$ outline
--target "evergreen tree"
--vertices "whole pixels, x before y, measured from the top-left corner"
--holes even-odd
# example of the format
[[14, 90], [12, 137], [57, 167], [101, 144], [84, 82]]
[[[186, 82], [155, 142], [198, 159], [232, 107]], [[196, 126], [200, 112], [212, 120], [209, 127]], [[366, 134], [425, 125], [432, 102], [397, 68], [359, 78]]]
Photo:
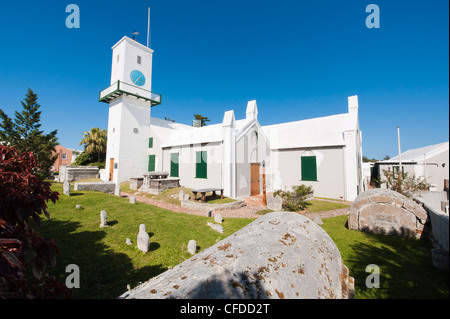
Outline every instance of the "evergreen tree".
[[21, 102], [23, 110], [21, 112], [15, 111], [15, 119], [13, 120], [0, 109], [0, 142], [5, 145], [12, 146], [17, 149], [20, 153], [27, 152], [33, 152], [34, 156], [38, 162], [37, 168], [35, 173], [41, 179], [46, 177], [51, 167], [56, 160], [58, 156], [55, 151], [55, 146], [58, 145], [56, 134], [57, 134], [57, 129], [48, 134], [44, 134], [44, 130], [40, 130], [41, 125], [40, 122], [42, 112], [39, 110], [41, 106], [37, 102], [39, 96], [30, 89], [28, 89], [25, 99]]

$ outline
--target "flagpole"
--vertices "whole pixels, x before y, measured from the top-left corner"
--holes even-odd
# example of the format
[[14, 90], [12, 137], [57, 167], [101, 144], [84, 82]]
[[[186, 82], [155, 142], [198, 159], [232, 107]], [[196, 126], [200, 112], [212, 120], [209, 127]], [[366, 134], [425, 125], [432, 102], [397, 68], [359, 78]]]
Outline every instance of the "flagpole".
[[150, 5], [148, 8], [148, 28], [147, 32], [148, 30], [147, 35], [147, 46], [149, 49], [150, 45]]

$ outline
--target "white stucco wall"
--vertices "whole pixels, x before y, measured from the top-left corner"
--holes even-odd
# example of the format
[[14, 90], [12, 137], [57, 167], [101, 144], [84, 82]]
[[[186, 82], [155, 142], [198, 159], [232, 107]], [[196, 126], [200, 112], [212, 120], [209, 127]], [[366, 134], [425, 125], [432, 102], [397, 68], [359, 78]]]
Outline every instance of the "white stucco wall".
[[[236, 143], [236, 196], [237, 198], [250, 196], [251, 191], [250, 184], [250, 169], [251, 163], [260, 163], [260, 193], [262, 194], [263, 181], [262, 176], [262, 162], [265, 161], [266, 165], [266, 190], [268, 189], [270, 182], [270, 149], [267, 141], [258, 125], [253, 124], [246, 132]], [[257, 132], [257, 143], [254, 142], [253, 132]]]
[[107, 176], [109, 177], [110, 163], [110, 159], [114, 157], [114, 163], [117, 163], [117, 169], [114, 169], [113, 182], [120, 183], [129, 180], [130, 177], [140, 176], [147, 171], [148, 165], [148, 143], [150, 123], [150, 106], [148, 102], [127, 96], [122, 96], [110, 104], [110, 108], [108, 126], [108, 141], [106, 163]]
[[[339, 147], [330, 147], [328, 148], [289, 149], [277, 150], [272, 150], [271, 159], [274, 168], [272, 172], [272, 184], [269, 191], [274, 191], [278, 189], [285, 189], [290, 190], [292, 186], [303, 184], [314, 187], [314, 196], [341, 199], [345, 199], [344, 174], [344, 159], [343, 148]], [[317, 174], [317, 181], [303, 181], [301, 178], [301, 156], [316, 156]]]
[[[163, 154], [161, 164], [161, 169], [164, 171], [170, 172], [170, 165], [171, 153], [179, 153], [179, 171], [180, 185], [184, 187], [195, 189], [204, 188], [222, 188], [222, 143], [218, 142], [193, 145], [188, 145], [166, 148], [163, 149]], [[196, 151], [207, 151], [207, 178], [196, 178]]]

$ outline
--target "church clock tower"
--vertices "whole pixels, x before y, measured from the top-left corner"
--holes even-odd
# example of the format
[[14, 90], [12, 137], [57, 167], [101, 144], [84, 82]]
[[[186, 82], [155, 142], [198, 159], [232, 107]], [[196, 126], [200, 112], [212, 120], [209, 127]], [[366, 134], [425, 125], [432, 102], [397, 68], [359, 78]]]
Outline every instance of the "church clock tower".
[[111, 78], [110, 86], [101, 92], [98, 100], [109, 104], [108, 131], [106, 162], [106, 179], [118, 183], [126, 181], [133, 177], [141, 176], [148, 171], [148, 162], [150, 122], [151, 107], [161, 103], [161, 96], [151, 92], [152, 60], [153, 50], [125, 36], [113, 46]]

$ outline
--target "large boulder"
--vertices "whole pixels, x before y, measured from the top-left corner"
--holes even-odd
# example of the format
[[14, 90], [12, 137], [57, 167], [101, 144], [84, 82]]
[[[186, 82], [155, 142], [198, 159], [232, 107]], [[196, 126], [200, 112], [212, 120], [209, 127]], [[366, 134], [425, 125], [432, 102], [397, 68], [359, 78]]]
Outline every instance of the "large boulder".
[[232, 235], [199, 253], [182, 263], [123, 294], [119, 298], [141, 299], [164, 298], [196, 299], [263, 298], [348, 298], [353, 296], [353, 280], [343, 262], [338, 248], [326, 232], [319, 226], [308, 218], [299, 214], [288, 212], [277, 212], [264, 215]]
[[424, 227], [427, 221], [427, 212], [413, 200], [397, 192], [386, 189], [371, 189], [371, 190], [361, 193], [352, 204], [349, 211], [348, 224], [349, 229], [360, 230], [367, 232], [380, 234], [395, 235], [406, 237], [415, 237], [420, 238], [424, 230]]

